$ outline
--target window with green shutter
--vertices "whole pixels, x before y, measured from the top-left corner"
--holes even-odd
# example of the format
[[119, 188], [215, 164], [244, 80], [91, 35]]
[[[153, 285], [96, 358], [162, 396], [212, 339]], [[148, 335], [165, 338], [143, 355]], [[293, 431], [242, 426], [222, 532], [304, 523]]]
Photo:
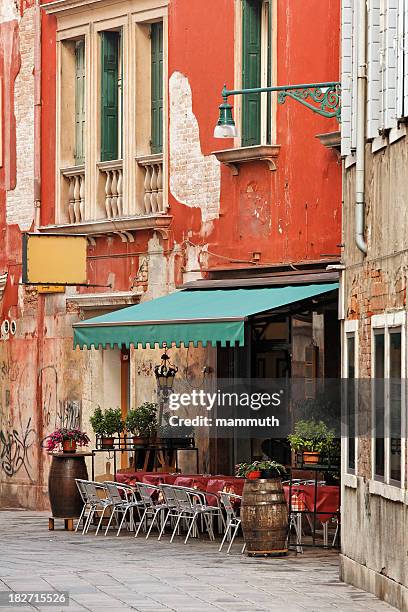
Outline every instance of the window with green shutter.
[[85, 42], [83, 39], [77, 41], [75, 45], [75, 130], [75, 165], [81, 165], [85, 163]]
[[151, 154], [161, 153], [163, 148], [163, 23], [159, 22], [151, 24]]
[[[261, 86], [261, 34], [262, 12], [262, 2], [259, 0], [243, 0], [242, 48], [243, 52], [242, 65], [243, 70], [242, 77], [242, 88], [253, 88]], [[261, 94], [242, 95], [242, 146], [248, 146], [260, 144], [261, 132]]]
[[115, 31], [107, 31], [101, 33], [101, 161], [118, 160], [119, 130], [119, 86], [120, 54], [120, 33]]

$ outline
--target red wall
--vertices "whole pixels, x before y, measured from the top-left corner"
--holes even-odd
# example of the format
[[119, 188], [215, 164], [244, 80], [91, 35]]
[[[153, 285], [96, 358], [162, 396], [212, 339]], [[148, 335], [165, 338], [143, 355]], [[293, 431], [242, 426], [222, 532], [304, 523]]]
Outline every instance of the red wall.
[[[319, 259], [322, 254], [338, 254], [341, 231], [341, 165], [335, 153], [326, 149], [314, 136], [339, 129], [336, 121], [323, 118], [290, 99], [283, 106], [278, 105], [277, 120], [277, 144], [281, 146], [276, 171], [271, 172], [263, 162], [242, 165], [238, 176], [232, 176], [230, 169], [222, 166], [221, 199], [221, 217], [210, 236], [197, 236], [196, 242], [209, 243], [209, 250], [234, 259], [250, 260], [254, 251], [261, 251], [261, 263], [291, 262]], [[194, 111], [200, 127], [201, 148], [204, 154], [233, 146], [233, 141], [214, 139], [212, 135], [217, 118], [221, 91], [224, 81], [230, 89], [234, 84], [234, 2], [230, 0], [206, 3], [205, 12], [201, 0], [172, 0], [169, 17], [170, 25], [169, 76], [176, 70], [188, 77], [192, 90]], [[339, 79], [339, 41], [340, 3], [336, 0], [323, 3], [318, 0], [293, 0], [289, 3], [278, 2], [277, 43], [277, 85], [330, 81]], [[174, 232], [178, 242], [184, 237], [186, 228], [200, 229], [200, 212], [185, 207], [170, 197], [171, 210], [175, 217]], [[211, 264], [226, 266], [226, 261], [212, 257]]]
[[[237, 261], [251, 261], [253, 252], [261, 252], [261, 264], [319, 260], [323, 254], [338, 254], [341, 231], [341, 167], [336, 153], [327, 149], [316, 139], [316, 134], [338, 130], [337, 122], [320, 117], [293, 100], [289, 100], [282, 106], [278, 105], [277, 120], [277, 144], [281, 146], [276, 171], [270, 171], [264, 162], [242, 164], [239, 176], [233, 176], [229, 168], [221, 166], [221, 185], [220, 218], [214, 221], [210, 233], [202, 228], [200, 210], [182, 205], [169, 193], [170, 213], [174, 217], [169, 241], [163, 247], [170, 250], [174, 241], [181, 245], [187, 238], [196, 245], [206, 245], [209, 251], [223, 257], [210, 255], [209, 267], [237, 266]], [[214, 150], [233, 147], [233, 141], [213, 139], [213, 131], [217, 119], [220, 94], [224, 81], [231, 88], [234, 82], [234, 0], [219, 0], [205, 3], [205, 11], [201, 0], [171, 0], [169, 8], [169, 77], [176, 70], [188, 78], [192, 91], [194, 113], [198, 120], [202, 153], [208, 155]], [[339, 78], [339, 40], [340, 4], [338, 0], [329, 0], [323, 4], [320, 0], [291, 0], [290, 4], [278, 1], [277, 38], [277, 64], [278, 84], [330, 81]], [[42, 179], [42, 224], [53, 223], [55, 206], [55, 19], [43, 15], [42, 30]], [[103, 259], [108, 253], [145, 252], [150, 234], [142, 233], [137, 237], [138, 247], [121, 243], [119, 239], [98, 241], [98, 246], [90, 251], [90, 282], [106, 284], [110, 271], [115, 270], [115, 290], [127, 290], [138, 260], [125, 263], [122, 257], [115, 260]], [[180, 269], [176, 269], [176, 279], [181, 280]], [[98, 255], [103, 257], [97, 264]]]

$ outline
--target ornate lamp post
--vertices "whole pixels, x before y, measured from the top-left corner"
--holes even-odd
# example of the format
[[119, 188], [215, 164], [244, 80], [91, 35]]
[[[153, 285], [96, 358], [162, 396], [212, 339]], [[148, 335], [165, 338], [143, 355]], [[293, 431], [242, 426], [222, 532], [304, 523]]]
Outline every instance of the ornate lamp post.
[[163, 343], [164, 352], [161, 356], [161, 363], [155, 366], [154, 369], [159, 392], [161, 397], [159, 416], [159, 423], [160, 425], [163, 413], [163, 406], [167, 403], [169, 395], [173, 387], [175, 376], [178, 370], [177, 366], [170, 363], [170, 357], [168, 354], [168, 350], [167, 343]]
[[214, 133], [214, 138], [232, 138], [238, 135], [232, 113], [232, 107], [228, 102], [228, 97], [236, 95], [246, 95], [256, 93], [278, 92], [278, 103], [284, 104], [287, 98], [292, 98], [316, 113], [327, 118], [337, 118], [340, 122], [341, 108], [341, 87], [340, 82], [335, 81], [319, 83], [256, 88], [236, 90], [227, 90], [225, 85], [222, 91], [223, 102], [219, 108], [219, 119], [215, 128]]

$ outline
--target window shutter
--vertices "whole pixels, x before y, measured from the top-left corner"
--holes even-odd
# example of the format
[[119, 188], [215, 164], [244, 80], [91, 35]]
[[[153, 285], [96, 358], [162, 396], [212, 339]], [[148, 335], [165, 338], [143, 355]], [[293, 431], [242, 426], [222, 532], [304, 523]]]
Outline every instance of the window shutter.
[[404, 99], [403, 105], [403, 116], [408, 116], [408, 0], [404, 0], [404, 11], [403, 34], [403, 39], [402, 43], [403, 55], [404, 59], [403, 59], [404, 89], [403, 95]]
[[[243, 58], [243, 67], [242, 82], [243, 88], [249, 88], [260, 87], [261, 83], [261, 19], [262, 3], [257, 0], [244, 0], [243, 5], [243, 19], [242, 36]], [[248, 146], [260, 144], [261, 116], [261, 99], [260, 94], [242, 95], [242, 146]]]
[[383, 111], [383, 128], [388, 129], [397, 126], [397, 34], [398, 12], [398, 0], [384, 0], [385, 7], [383, 41], [382, 99]]
[[396, 52], [397, 56], [396, 58], [397, 62], [397, 84], [396, 105], [397, 103], [396, 115], [398, 119], [404, 116], [404, 20], [405, 0], [398, 0], [397, 30]]
[[151, 154], [161, 153], [163, 148], [163, 22], [152, 24], [151, 29]]
[[367, 138], [374, 138], [378, 136], [380, 123], [380, 21], [380, 0], [371, 0], [368, 4], [368, 21], [367, 44]]
[[85, 40], [80, 40], [76, 42], [75, 51], [75, 135], [75, 165], [82, 165], [85, 161]]
[[119, 113], [118, 102], [118, 82], [119, 60], [119, 32], [107, 31], [102, 33], [101, 38], [101, 46], [102, 54], [101, 65], [102, 69], [101, 80], [101, 161], [115, 160], [118, 156], [118, 117]]
[[342, 0], [342, 77], [342, 95], [341, 118], [341, 151], [342, 155], [349, 155], [351, 151], [352, 119], [353, 76], [353, 27], [354, 17], [353, 4], [352, 0]]

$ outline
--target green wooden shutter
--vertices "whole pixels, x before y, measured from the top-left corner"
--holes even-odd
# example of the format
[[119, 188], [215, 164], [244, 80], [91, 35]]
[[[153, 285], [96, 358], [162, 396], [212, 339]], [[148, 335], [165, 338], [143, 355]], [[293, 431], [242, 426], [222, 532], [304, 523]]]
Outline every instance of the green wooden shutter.
[[161, 153], [163, 146], [163, 22], [158, 22], [151, 25], [151, 153]]
[[76, 42], [75, 51], [75, 135], [75, 165], [82, 165], [85, 161], [85, 40], [80, 40]]
[[120, 33], [112, 31], [107, 31], [101, 33], [101, 46], [102, 52], [101, 65], [102, 69], [101, 78], [101, 161], [116, 160], [118, 157], [118, 117], [119, 113], [118, 102], [118, 86]]
[[[243, 88], [252, 88], [261, 86], [261, 19], [262, 3], [258, 0], [243, 0], [243, 18], [242, 37], [243, 59], [243, 67], [242, 82]], [[260, 144], [261, 117], [261, 98], [260, 94], [253, 94], [242, 96], [242, 145], [245, 146]]]

